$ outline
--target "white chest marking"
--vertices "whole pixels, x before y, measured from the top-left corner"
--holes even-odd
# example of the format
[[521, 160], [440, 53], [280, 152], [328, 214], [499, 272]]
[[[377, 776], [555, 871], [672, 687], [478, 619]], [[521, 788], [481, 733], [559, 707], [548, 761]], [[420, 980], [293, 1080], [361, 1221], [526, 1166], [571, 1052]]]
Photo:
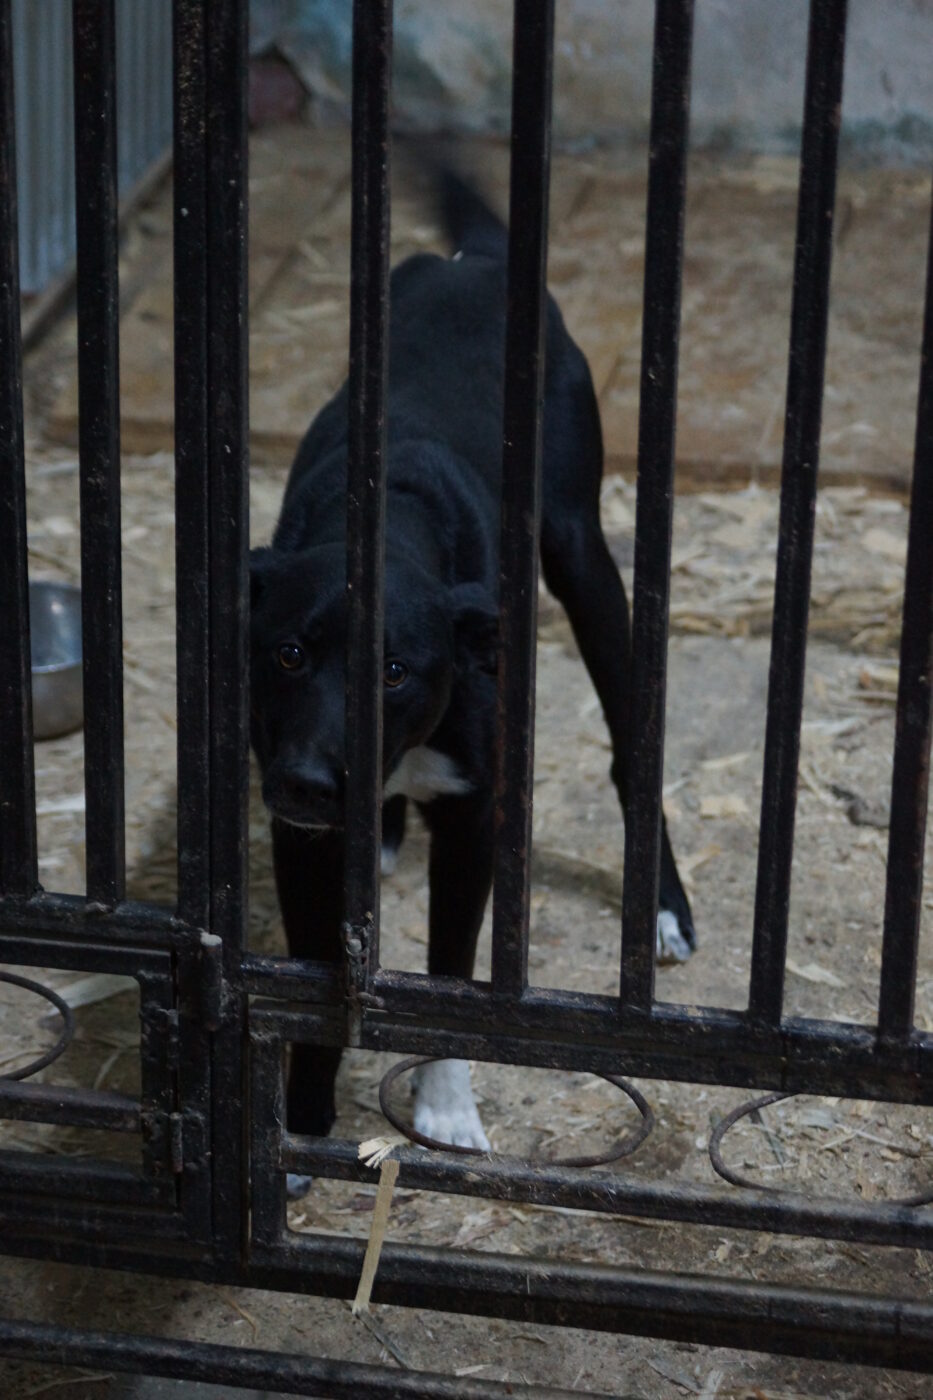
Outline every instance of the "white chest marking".
[[438, 751], [425, 746], [420, 746], [406, 752], [398, 766], [385, 784], [384, 793], [385, 799], [402, 793], [418, 802], [429, 802], [439, 795], [463, 795], [470, 791], [471, 785], [462, 775], [453, 760]]

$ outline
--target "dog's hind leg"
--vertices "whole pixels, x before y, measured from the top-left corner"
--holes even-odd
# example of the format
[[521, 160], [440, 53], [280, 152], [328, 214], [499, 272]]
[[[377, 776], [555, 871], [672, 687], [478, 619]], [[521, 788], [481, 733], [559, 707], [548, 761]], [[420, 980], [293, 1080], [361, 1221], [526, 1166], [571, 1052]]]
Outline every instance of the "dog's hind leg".
[[[428, 970], [431, 974], [464, 978], [472, 977], [477, 941], [492, 881], [494, 847], [492, 802], [490, 794], [475, 794], [465, 797], [440, 797], [423, 809], [431, 837], [429, 876], [430, 882], [429, 944]], [[478, 1114], [471, 1089], [468, 1063], [463, 1060], [441, 1060], [420, 1067], [413, 1076], [415, 1129], [436, 1140], [489, 1150], [489, 1145]]]
[[382, 836], [381, 847], [381, 872], [383, 876], [391, 875], [396, 868], [399, 850], [404, 839], [407, 807], [407, 799], [403, 792], [389, 798], [383, 805], [381, 831]]
[[[612, 775], [624, 812], [628, 801], [628, 746], [631, 700], [631, 647], [628, 608], [624, 587], [603, 535], [599, 520], [587, 510], [583, 518], [554, 511], [545, 514], [542, 526], [541, 549], [543, 574], [547, 587], [564, 606], [605, 715], [613, 746]], [[681, 885], [662, 814], [657, 951], [658, 961], [684, 961], [695, 946], [695, 933], [689, 903]]]
[[[309, 831], [273, 819], [271, 828], [276, 882], [289, 952], [293, 956], [341, 963], [344, 955], [341, 934], [344, 856], [342, 834], [331, 831]], [[291, 1048], [287, 1092], [287, 1125], [290, 1132], [318, 1136], [327, 1135], [336, 1117], [334, 1089], [342, 1048], [295, 1043]], [[310, 1177], [288, 1173], [287, 1192], [293, 1200], [305, 1194], [311, 1185]]]

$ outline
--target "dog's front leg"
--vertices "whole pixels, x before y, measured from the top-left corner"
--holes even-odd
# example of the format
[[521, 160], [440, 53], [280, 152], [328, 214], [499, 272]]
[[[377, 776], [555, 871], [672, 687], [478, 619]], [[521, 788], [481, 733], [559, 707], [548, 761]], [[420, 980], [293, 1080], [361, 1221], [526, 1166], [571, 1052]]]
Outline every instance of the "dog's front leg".
[[[602, 705], [613, 745], [612, 777], [625, 813], [628, 803], [628, 755], [631, 702], [631, 647], [628, 608], [624, 587], [601, 530], [598, 515], [590, 511], [590, 519], [578, 521], [555, 513], [543, 523], [541, 546], [545, 583], [566, 609], [580, 650]], [[683, 962], [697, 944], [690, 906], [679, 877], [662, 812], [658, 911], [656, 942], [657, 959], [663, 962]]]
[[[428, 971], [437, 976], [472, 977], [477, 940], [492, 882], [493, 866], [493, 813], [490, 793], [457, 797], [441, 797], [423, 809], [431, 835], [429, 875], [430, 893]], [[415, 1128], [426, 1136], [445, 1142], [489, 1150], [489, 1145], [478, 1114], [471, 1089], [468, 1063], [463, 1060], [442, 1060], [420, 1067], [413, 1076]]]
[[[272, 835], [275, 875], [289, 953], [293, 956], [335, 962], [343, 960], [341, 929], [343, 898], [344, 845], [341, 832], [306, 830], [272, 819]], [[296, 1043], [291, 1048], [287, 1093], [287, 1125], [290, 1132], [320, 1137], [328, 1134], [336, 1116], [334, 1089], [342, 1048]], [[288, 1195], [295, 1200], [307, 1192], [311, 1178], [288, 1173]]]

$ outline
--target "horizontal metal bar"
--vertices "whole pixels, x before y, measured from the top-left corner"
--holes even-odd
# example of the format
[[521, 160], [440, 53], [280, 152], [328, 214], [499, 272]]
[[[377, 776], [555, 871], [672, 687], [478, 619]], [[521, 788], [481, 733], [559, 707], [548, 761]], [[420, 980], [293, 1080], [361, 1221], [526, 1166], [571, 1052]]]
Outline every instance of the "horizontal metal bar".
[[644, 286], [632, 629], [632, 656], [629, 773], [620, 774], [626, 802], [623, 898], [621, 1002], [624, 1009], [646, 1015], [653, 997], [661, 839], [664, 736], [679, 335], [694, 0], [656, 0]]
[[898, 688], [878, 1024], [879, 1035], [886, 1039], [906, 1039], [912, 1031], [923, 880], [925, 839], [929, 794], [931, 731], [933, 727], [933, 221], [931, 217], [919, 394], [905, 584]]
[[[502, 1317], [537, 1323], [565, 1325], [690, 1341], [707, 1346], [730, 1346], [926, 1371], [933, 1368], [933, 1305], [911, 1300], [680, 1274], [523, 1258], [388, 1244], [383, 1247], [372, 1296], [375, 1302]], [[359, 1276], [364, 1247], [362, 1242], [310, 1234], [294, 1236], [275, 1249], [255, 1249], [256, 1273], [296, 1277], [304, 1270], [309, 1286], [341, 1296], [353, 1296]]]
[[492, 946], [492, 985], [497, 994], [520, 995], [526, 984], [529, 917], [529, 877], [532, 827], [538, 562], [541, 503], [541, 464], [545, 358], [547, 237], [554, 26], [554, 0], [515, 0], [514, 13], [508, 264], [505, 348], [499, 559], [499, 633], [495, 799], [496, 803]]
[[10, 0], [0, 0], [0, 596], [3, 605], [0, 609], [0, 892], [30, 896], [38, 885], [31, 692], [31, 676], [21, 343], [15, 123], [14, 119], [12, 34]]
[[12, 898], [0, 899], [0, 928], [28, 938], [51, 939], [73, 936], [112, 939], [114, 943], [142, 948], [163, 949], [190, 945], [201, 937], [201, 929], [183, 924], [168, 907], [124, 900], [108, 910], [102, 910], [82, 896], [41, 893], [29, 900]]
[[[933, 1249], [933, 1209], [821, 1199], [789, 1191], [740, 1191], [664, 1182], [650, 1182], [609, 1170], [561, 1168], [511, 1157], [468, 1157], [401, 1147], [392, 1152], [400, 1163], [399, 1187], [531, 1204], [688, 1223], [719, 1228], [745, 1229], [855, 1241], [864, 1244]], [[378, 1174], [359, 1161], [358, 1144], [337, 1139], [308, 1139], [284, 1134], [278, 1163], [280, 1170], [372, 1184]]]
[[127, 1096], [105, 1091], [21, 1082], [11, 1083], [0, 1081], [0, 1119], [58, 1124], [76, 1127], [131, 1133], [140, 1132], [140, 1104]]
[[[137, 1204], [130, 1197], [125, 1204], [112, 1201], [105, 1203], [88, 1192], [85, 1199], [74, 1201], [61, 1199], [66, 1194], [61, 1187], [21, 1198], [4, 1182], [0, 1205], [0, 1227], [3, 1233], [3, 1253], [16, 1253], [19, 1242], [35, 1238], [44, 1243], [44, 1257], [60, 1258], [60, 1245], [67, 1239], [80, 1240], [86, 1246], [99, 1242], [117, 1243], [130, 1237], [146, 1241], [148, 1249], [163, 1246], [175, 1249], [187, 1240], [187, 1227], [167, 1193], [173, 1186], [174, 1178], [166, 1178], [165, 1189], [150, 1209], [147, 1203]], [[91, 1260], [85, 1255], [78, 1261], [87, 1265]]]
[[342, 968], [334, 964], [319, 962], [301, 958], [281, 957], [266, 954], [246, 953], [241, 960], [241, 976], [243, 988], [248, 994], [286, 999], [302, 999], [307, 996], [313, 999], [335, 1003], [343, 1000], [346, 988], [345, 977]]
[[59, 968], [70, 971], [107, 972], [140, 980], [150, 976], [163, 977], [170, 986], [171, 960], [168, 951], [145, 948], [121, 948], [99, 943], [69, 942], [53, 936], [35, 938], [29, 934], [21, 935], [0, 933], [0, 960], [13, 965]]
[[[175, 1191], [174, 1181], [168, 1178], [161, 1180], [142, 1176], [140, 1172], [122, 1164], [86, 1158], [73, 1158], [5, 1149], [0, 1151], [0, 1192], [7, 1193], [0, 1202], [0, 1217], [6, 1246], [6, 1232], [12, 1229], [14, 1223], [33, 1219], [44, 1220], [47, 1235], [56, 1219], [63, 1229], [71, 1227], [76, 1219], [92, 1222], [87, 1203], [100, 1206], [104, 1213], [95, 1217], [105, 1230], [114, 1218], [113, 1211], [132, 1208], [165, 1206]], [[49, 1198], [58, 1198], [53, 1212]]]
[[92, 901], [108, 908], [123, 898], [125, 887], [125, 842], [119, 400], [119, 307], [116, 142], [116, 69], [114, 0], [73, 0], [77, 285], [80, 492], [87, 892]]
[[[382, 972], [374, 984], [374, 1000], [363, 1009], [363, 1046], [372, 1049], [617, 1074], [798, 1092], [816, 1092], [912, 1103], [933, 1103], [933, 1037], [917, 1033], [908, 1045], [880, 1046], [873, 1028], [800, 1018], [786, 1021], [779, 1030], [749, 1024], [741, 1012], [657, 1005], [653, 1017], [638, 1026], [620, 1024], [614, 998], [531, 991], [504, 1015], [499, 1004], [472, 984], [443, 978], [443, 983], [413, 974]], [[279, 1028], [285, 1039], [328, 1044], [344, 1044], [343, 1006], [320, 1003], [313, 1009], [251, 1010], [251, 1023], [257, 1028]]]
[[[360, 1396], [388, 1400], [502, 1400], [516, 1395], [514, 1384], [420, 1372], [403, 1372], [396, 1368], [336, 1359], [187, 1341], [177, 1341], [124, 1333], [99, 1333], [58, 1326], [0, 1319], [0, 1353], [21, 1360], [98, 1368], [125, 1373], [142, 1373], [236, 1388], [256, 1388], [269, 1393], [325, 1397], [329, 1400], [360, 1400]], [[579, 1400], [595, 1393], [523, 1385], [520, 1392], [531, 1400]]]
[[841, 110], [847, 0], [811, 0], [785, 419], [779, 526], [763, 776], [749, 1007], [753, 1019], [777, 1026], [782, 1013], [806, 649], [828, 315], [838, 139]]
[[[922, 1371], [933, 1371], [933, 1307], [913, 1300], [642, 1271], [481, 1254], [385, 1245], [373, 1293], [373, 1301], [524, 1321], [664, 1337], [707, 1345], [722, 1345]], [[55, 1241], [55, 1257], [61, 1261], [242, 1286], [344, 1297], [354, 1296], [362, 1265], [365, 1243], [332, 1237], [302, 1236], [275, 1247], [252, 1246], [248, 1265], [201, 1252], [182, 1254], [167, 1241], [154, 1241], [143, 1251], [126, 1243], [121, 1240]], [[49, 1241], [17, 1235], [4, 1238], [4, 1252], [37, 1259], [49, 1255]]]

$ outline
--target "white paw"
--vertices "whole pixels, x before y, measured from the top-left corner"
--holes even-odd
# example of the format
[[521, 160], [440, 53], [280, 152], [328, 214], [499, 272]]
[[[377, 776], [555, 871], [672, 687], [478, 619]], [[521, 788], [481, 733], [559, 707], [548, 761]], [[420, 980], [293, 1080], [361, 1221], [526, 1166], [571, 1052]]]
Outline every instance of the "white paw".
[[691, 947], [681, 932], [677, 918], [671, 911], [662, 910], [657, 915], [656, 959], [658, 963], [675, 963], [687, 961], [691, 955]]
[[381, 848], [380, 863], [381, 875], [385, 877], [392, 875], [397, 867], [398, 859], [398, 848], [393, 848], [383, 844]]
[[286, 1194], [289, 1200], [298, 1200], [304, 1197], [310, 1189], [313, 1181], [311, 1176], [292, 1173], [287, 1173], [286, 1182]]
[[414, 1125], [418, 1132], [437, 1141], [489, 1151], [490, 1145], [483, 1129], [474, 1100], [470, 1083], [469, 1066], [465, 1060], [451, 1059], [427, 1063], [413, 1072], [412, 1083], [415, 1098]]

